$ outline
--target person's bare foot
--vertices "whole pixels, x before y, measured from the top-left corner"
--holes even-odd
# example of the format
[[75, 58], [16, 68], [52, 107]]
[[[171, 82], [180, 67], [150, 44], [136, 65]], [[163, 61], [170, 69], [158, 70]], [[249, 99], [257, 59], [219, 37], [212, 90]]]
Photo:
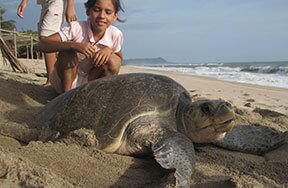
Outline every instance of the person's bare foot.
[[49, 81], [46, 82], [46, 83], [42, 85], [44, 88], [49, 87], [51, 86], [51, 82]]

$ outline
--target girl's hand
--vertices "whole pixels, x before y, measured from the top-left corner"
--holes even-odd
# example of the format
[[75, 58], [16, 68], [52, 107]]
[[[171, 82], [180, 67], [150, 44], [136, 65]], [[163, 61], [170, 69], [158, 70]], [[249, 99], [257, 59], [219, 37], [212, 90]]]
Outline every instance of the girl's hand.
[[98, 67], [103, 65], [107, 63], [110, 58], [110, 57], [113, 52], [113, 50], [112, 49], [108, 47], [105, 47], [103, 48], [96, 53], [93, 58], [95, 66], [97, 66]]
[[76, 21], [77, 19], [77, 17], [76, 12], [74, 7], [67, 7], [65, 17], [66, 17], [66, 21], [69, 23], [73, 21]]
[[87, 59], [88, 58], [93, 58], [96, 52], [96, 50], [94, 46], [92, 44], [88, 43], [77, 43], [75, 47], [73, 48], [77, 51], [85, 55]]
[[22, 1], [19, 5], [17, 10], [17, 14], [20, 18], [24, 19], [24, 18], [23, 14], [27, 4], [27, 1]]

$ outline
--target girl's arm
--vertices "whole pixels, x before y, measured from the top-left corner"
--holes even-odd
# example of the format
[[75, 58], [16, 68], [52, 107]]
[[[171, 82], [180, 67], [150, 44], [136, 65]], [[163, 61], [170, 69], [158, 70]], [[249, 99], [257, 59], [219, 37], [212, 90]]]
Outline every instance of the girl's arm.
[[65, 16], [66, 18], [66, 20], [69, 24], [69, 22], [76, 21], [77, 19], [77, 17], [74, 4], [74, 0], [67, 0], [67, 4]]
[[24, 18], [23, 14], [25, 9], [28, 2], [28, 0], [22, 0], [17, 9], [17, 14], [19, 17], [23, 19]]
[[110, 58], [111, 58], [112, 54], [115, 54], [115, 57], [113, 59], [116, 61], [122, 62], [123, 56], [121, 51], [120, 51], [116, 53], [112, 52], [114, 51], [108, 47], [105, 47], [103, 48], [97, 52], [95, 54], [93, 58], [95, 66], [99, 66], [98, 67], [103, 65], [107, 63]]
[[42, 52], [48, 53], [61, 51], [65, 50], [69, 50], [76, 51], [83, 54], [87, 57], [91, 57], [95, 54], [96, 50], [94, 46], [89, 43], [82, 43], [70, 41], [63, 41], [58, 33], [57, 33], [45, 38], [42, 38], [38, 44], [36, 45], [35, 49]]
[[120, 58], [121, 62], [123, 60], [123, 56], [122, 51], [120, 51], [114, 54], [116, 55]]

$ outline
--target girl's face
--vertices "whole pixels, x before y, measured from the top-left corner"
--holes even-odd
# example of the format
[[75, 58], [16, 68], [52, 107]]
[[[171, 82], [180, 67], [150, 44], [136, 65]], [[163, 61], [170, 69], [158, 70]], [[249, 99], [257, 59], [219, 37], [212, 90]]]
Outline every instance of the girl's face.
[[115, 9], [111, 0], [99, 0], [95, 3], [94, 7], [90, 8], [88, 12], [88, 16], [89, 16], [92, 27], [93, 32], [95, 32], [97, 33], [105, 31], [112, 23], [116, 18], [117, 20], [117, 14], [115, 11]]

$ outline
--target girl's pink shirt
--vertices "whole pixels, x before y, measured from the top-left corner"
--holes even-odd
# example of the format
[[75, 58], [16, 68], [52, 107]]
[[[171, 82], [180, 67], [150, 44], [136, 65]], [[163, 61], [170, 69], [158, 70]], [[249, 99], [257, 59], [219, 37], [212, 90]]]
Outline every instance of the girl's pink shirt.
[[[63, 42], [64, 41], [72, 41], [81, 43], [82, 42], [88, 42], [94, 46], [95, 46], [96, 50], [96, 52], [98, 51], [105, 46], [110, 48], [113, 49], [114, 53], [120, 52], [123, 41], [123, 37], [122, 33], [119, 29], [112, 25], [107, 28], [103, 37], [97, 42], [95, 40], [93, 36], [93, 34], [90, 23], [89, 21], [73, 21], [75, 22], [71, 22], [70, 26], [62, 28], [60, 32], [58, 32]], [[89, 58], [86, 58], [83, 54], [79, 54], [79, 58], [78, 75], [85, 77], [86, 77], [89, 72], [94, 66], [93, 59]]]
[[101, 49], [101, 47], [106, 46], [114, 50], [114, 54], [120, 51], [123, 43], [123, 35], [121, 31], [116, 27], [111, 25], [107, 28], [103, 37], [97, 42], [95, 42], [95, 40], [93, 36], [93, 34], [90, 23], [89, 21], [75, 21], [70, 23], [70, 26], [65, 27], [61, 29], [59, 33], [61, 37], [62, 41], [72, 41], [81, 43], [82, 42], [89, 42], [95, 46], [97, 51]]

